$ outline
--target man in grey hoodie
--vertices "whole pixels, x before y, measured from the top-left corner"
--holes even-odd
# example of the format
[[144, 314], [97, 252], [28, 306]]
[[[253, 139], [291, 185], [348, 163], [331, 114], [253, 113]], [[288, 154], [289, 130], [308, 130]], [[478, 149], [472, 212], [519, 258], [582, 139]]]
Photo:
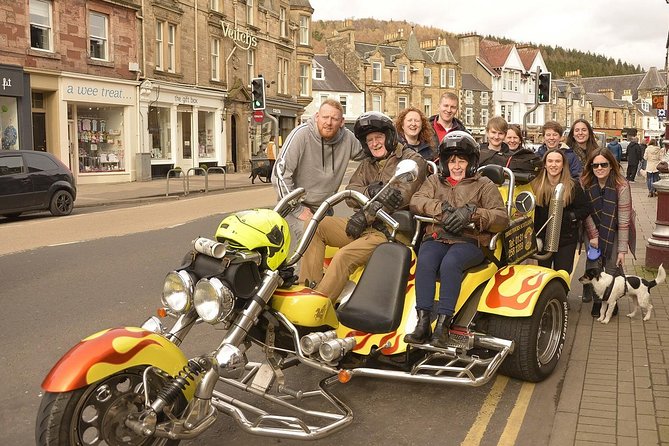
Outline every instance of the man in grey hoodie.
[[276, 161], [272, 176], [272, 182], [280, 199], [296, 188], [301, 187], [305, 189], [306, 193], [303, 203], [286, 218], [291, 230], [291, 253], [296, 249], [297, 243], [304, 233], [304, 228], [313, 215], [313, 211], [328, 197], [337, 192], [342, 183], [349, 160], [363, 158], [364, 156], [360, 143], [353, 133], [344, 127], [343, 108], [339, 102], [333, 99], [327, 99], [321, 105], [318, 112], [304, 124], [297, 127], [289, 134]]

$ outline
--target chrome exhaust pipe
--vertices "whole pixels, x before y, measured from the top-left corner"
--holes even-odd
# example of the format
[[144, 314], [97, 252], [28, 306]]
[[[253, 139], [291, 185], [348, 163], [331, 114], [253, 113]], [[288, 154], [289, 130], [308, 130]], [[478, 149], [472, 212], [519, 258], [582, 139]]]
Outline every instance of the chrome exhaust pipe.
[[354, 337], [347, 337], [345, 338], [336, 338], [323, 343], [319, 349], [319, 353], [322, 359], [327, 362], [335, 362], [344, 356], [354, 348], [356, 344], [356, 341]]
[[337, 338], [336, 331], [334, 330], [324, 332], [314, 332], [304, 336], [300, 340], [300, 346], [304, 354], [311, 355], [318, 352], [320, 347], [323, 343]]
[[545, 250], [549, 252], [557, 252], [559, 247], [559, 242], [563, 211], [564, 207], [564, 185], [560, 183], [555, 186], [549, 207], [549, 216], [552, 217], [546, 227], [545, 246]]

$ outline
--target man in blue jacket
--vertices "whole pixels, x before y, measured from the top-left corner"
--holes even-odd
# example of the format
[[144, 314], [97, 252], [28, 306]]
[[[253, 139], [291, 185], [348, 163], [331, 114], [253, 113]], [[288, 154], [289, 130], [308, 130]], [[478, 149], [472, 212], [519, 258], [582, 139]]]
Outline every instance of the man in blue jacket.
[[621, 158], [622, 151], [622, 147], [618, 141], [618, 140], [615, 136], [608, 145], [607, 143], [607, 147], [612, 153], [618, 162], [620, 162]]

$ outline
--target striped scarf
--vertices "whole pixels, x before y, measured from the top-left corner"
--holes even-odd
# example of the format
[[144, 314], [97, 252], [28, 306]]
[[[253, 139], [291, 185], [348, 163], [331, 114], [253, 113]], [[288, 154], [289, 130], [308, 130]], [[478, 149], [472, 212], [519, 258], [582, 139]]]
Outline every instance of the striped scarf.
[[617, 216], [618, 194], [612, 176], [609, 176], [603, 189], [601, 188], [596, 180], [586, 191], [594, 212], [591, 215], [599, 233], [599, 248], [606, 258], [615, 251], [614, 240], [618, 227]]

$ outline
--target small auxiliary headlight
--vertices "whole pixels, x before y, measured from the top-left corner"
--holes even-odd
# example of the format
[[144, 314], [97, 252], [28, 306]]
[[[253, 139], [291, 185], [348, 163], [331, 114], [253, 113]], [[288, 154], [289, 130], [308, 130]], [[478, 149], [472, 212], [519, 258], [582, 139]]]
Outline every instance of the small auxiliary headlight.
[[180, 313], [184, 313], [190, 308], [192, 299], [194, 285], [192, 277], [185, 271], [172, 271], [166, 276], [163, 287], [162, 302], [173, 311]]
[[235, 299], [233, 292], [217, 278], [208, 279], [204, 278], [196, 284], [193, 296], [194, 304], [196, 310], [199, 316], [207, 323], [214, 324], [224, 320], [229, 315], [233, 308]]

